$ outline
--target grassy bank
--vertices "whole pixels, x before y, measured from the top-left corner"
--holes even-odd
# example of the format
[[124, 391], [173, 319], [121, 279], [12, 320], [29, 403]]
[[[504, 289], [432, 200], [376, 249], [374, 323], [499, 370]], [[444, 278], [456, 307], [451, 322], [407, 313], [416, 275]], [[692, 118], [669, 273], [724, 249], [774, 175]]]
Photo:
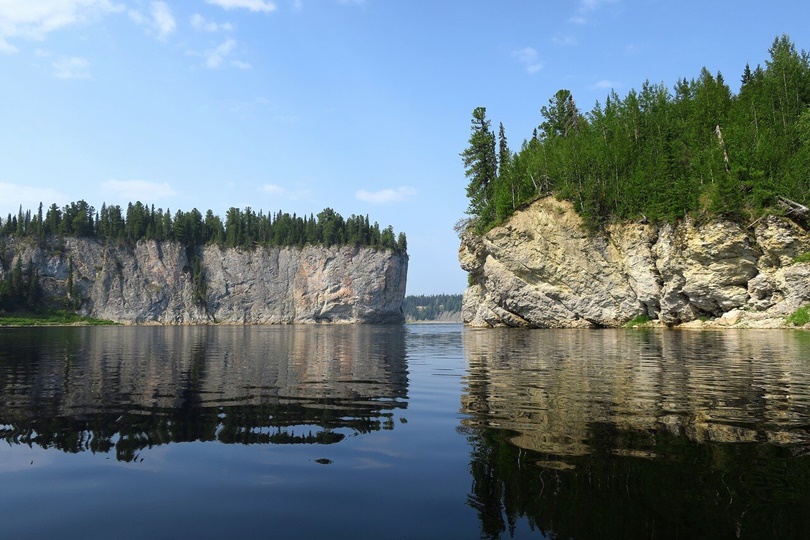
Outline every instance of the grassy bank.
[[81, 316], [72, 312], [63, 310], [53, 310], [44, 312], [28, 312], [0, 313], [0, 327], [9, 326], [65, 326], [69, 325], [84, 326], [114, 325], [119, 324], [112, 321]]

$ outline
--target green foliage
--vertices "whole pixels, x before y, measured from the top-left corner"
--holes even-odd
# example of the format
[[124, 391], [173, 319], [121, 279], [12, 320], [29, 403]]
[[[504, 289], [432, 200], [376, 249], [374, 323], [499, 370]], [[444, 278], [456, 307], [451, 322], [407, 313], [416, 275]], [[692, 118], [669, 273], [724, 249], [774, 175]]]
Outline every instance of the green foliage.
[[43, 311], [19, 312], [12, 315], [6, 314], [4, 315], [0, 314], [0, 326], [47, 326], [70, 325], [86, 325], [90, 326], [111, 325], [115, 325], [119, 324], [112, 321], [81, 316], [72, 312], [63, 310], [47, 310]]
[[652, 318], [646, 315], [640, 315], [635, 317], [629, 321], [624, 325], [627, 328], [631, 328], [635, 327], [644, 326], [648, 324], [652, 319]]
[[404, 233], [395, 234], [391, 226], [381, 229], [378, 223], [370, 223], [368, 216], [353, 215], [346, 219], [330, 208], [309, 217], [280, 212], [266, 215], [261, 211], [257, 212], [248, 207], [243, 210], [231, 208], [227, 211], [224, 222], [209, 209], [204, 215], [196, 209], [186, 212], [178, 210], [175, 214], [138, 202], [128, 204], [124, 212], [120, 206], [103, 204], [99, 212], [82, 200], [60, 208], [52, 204], [43, 218], [42, 204], [36, 216], [21, 208], [17, 216], [9, 215], [6, 220], [0, 219], [0, 236], [13, 234], [18, 236], [35, 238], [41, 243], [48, 236], [71, 236], [92, 237], [109, 242], [136, 242], [141, 240], [176, 241], [189, 248], [211, 243], [227, 247], [252, 248], [256, 246], [353, 245], [384, 249], [405, 253], [407, 249], [407, 240]]
[[462, 302], [462, 294], [456, 294], [452, 295], [444, 294], [424, 296], [426, 295], [415, 296], [411, 295], [405, 297], [402, 304], [402, 309], [407, 321], [422, 321], [437, 320], [452, 314], [456, 314], [461, 312]]
[[192, 274], [192, 290], [195, 302], [200, 305], [205, 306], [207, 298], [207, 283], [205, 274], [203, 270], [201, 260], [199, 256], [195, 256], [193, 259]]
[[623, 98], [613, 91], [586, 114], [578, 108], [569, 89], [559, 90], [541, 110], [541, 124], [515, 154], [509, 151], [502, 125], [498, 137], [498, 154], [483, 106], [475, 109], [469, 148], [462, 155], [468, 179], [469, 213], [476, 218], [479, 233], [506, 219], [520, 205], [550, 192], [573, 203], [588, 227], [594, 229], [611, 220], [644, 220], [667, 223], [690, 215], [699, 218], [721, 216], [742, 221], [774, 209], [780, 196], [807, 205], [810, 201], [810, 72], [810, 56], [796, 48], [786, 35], [775, 39], [764, 67], [745, 68], [739, 93], [734, 95], [720, 73], [714, 74], [704, 68], [696, 79], [680, 79], [671, 90], [662, 84], [645, 82], [639, 90], [632, 90]]
[[806, 252], [794, 258], [792, 262], [795, 264], [796, 263], [810, 263], [810, 252]]
[[469, 201], [468, 213], [483, 217], [483, 221], [487, 222], [493, 218], [492, 208], [494, 183], [498, 174], [495, 150], [495, 137], [490, 128], [490, 121], [486, 119], [486, 107], [477, 107], [473, 112], [471, 126], [470, 146], [461, 154], [465, 170], [465, 174], [469, 179], [467, 194]]
[[810, 323], [810, 304], [797, 310], [786, 318], [786, 323], [795, 326], [804, 326]]
[[32, 310], [38, 307], [41, 294], [39, 277], [35, 270], [33, 262], [29, 261], [25, 270], [23, 270], [21, 258], [18, 257], [13, 268], [0, 283], [0, 313], [13, 312], [24, 310]]

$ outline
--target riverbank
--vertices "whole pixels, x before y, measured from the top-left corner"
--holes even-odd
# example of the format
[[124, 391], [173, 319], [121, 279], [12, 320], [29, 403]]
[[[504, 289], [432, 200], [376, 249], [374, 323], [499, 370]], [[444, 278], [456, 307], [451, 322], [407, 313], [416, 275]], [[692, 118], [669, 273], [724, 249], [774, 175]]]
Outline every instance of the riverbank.
[[113, 321], [82, 316], [68, 311], [60, 310], [54, 310], [50, 311], [37, 313], [30, 312], [24, 313], [0, 314], [0, 327], [55, 326], [95, 326], [116, 325], [120, 324]]

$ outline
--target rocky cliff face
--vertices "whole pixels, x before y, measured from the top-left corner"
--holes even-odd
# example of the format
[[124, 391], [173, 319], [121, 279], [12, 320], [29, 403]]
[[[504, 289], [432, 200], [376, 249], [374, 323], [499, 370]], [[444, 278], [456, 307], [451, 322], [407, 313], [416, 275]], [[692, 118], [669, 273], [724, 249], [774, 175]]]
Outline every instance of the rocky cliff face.
[[643, 314], [668, 325], [707, 321], [719, 326], [781, 326], [786, 315], [810, 302], [810, 263], [792, 263], [795, 257], [810, 250], [810, 234], [785, 218], [767, 217], [748, 229], [736, 223], [718, 220], [698, 227], [688, 220], [675, 225], [656, 226], [636, 223], [612, 225], [597, 235], [585, 233], [580, 219], [569, 203], [547, 197], [514, 214], [509, 221], [481, 236], [464, 233], [459, 253], [460, 266], [471, 274], [471, 284], [464, 294], [463, 321], [473, 326], [574, 327], [617, 326]]
[[130, 323], [190, 324], [211, 322], [261, 324], [308, 323], [395, 323], [404, 321], [401, 308], [406, 286], [408, 255], [351, 246], [263, 248], [253, 250], [225, 249], [212, 245], [202, 248], [199, 255], [205, 286], [204, 295], [193, 286], [192, 265], [184, 248], [175, 242], [140, 241], [135, 246], [103, 244], [90, 239], [68, 237], [41, 248], [30, 241], [7, 238], [0, 268], [0, 279], [20, 258], [25, 268], [31, 260], [38, 271], [46, 300], [57, 302], [66, 300], [71, 279], [75, 298], [83, 315]]

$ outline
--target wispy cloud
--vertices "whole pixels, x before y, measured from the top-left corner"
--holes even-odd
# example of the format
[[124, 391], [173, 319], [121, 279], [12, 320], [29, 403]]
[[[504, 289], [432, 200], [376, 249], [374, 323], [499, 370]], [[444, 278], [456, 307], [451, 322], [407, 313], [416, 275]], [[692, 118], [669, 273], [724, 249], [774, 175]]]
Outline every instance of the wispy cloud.
[[338, 0], [339, 5], [340, 4], [360, 4], [364, 3], [365, 0]]
[[605, 89], [609, 90], [622, 88], [622, 83], [604, 79], [595, 83], [593, 86], [594, 89]]
[[171, 10], [167, 3], [162, 1], [153, 1], [150, 6], [149, 16], [147, 16], [136, 10], [130, 10], [128, 13], [129, 17], [135, 24], [147, 27], [150, 32], [154, 32], [158, 39], [163, 40], [167, 39], [176, 29], [176, 22]]
[[292, 3], [292, 9], [295, 11], [299, 11], [303, 10], [304, 5], [302, 0], [294, 0]]
[[108, 193], [121, 199], [131, 201], [153, 201], [176, 196], [177, 192], [167, 183], [159, 183], [141, 180], [117, 180], [113, 179], [101, 183], [102, 189]]
[[[34, 208], [41, 202], [47, 207], [51, 204], [56, 203], [62, 203], [67, 200], [67, 196], [58, 191], [51, 188], [44, 188], [10, 183], [0, 181], [0, 211], [5, 215], [1, 216], [5, 219], [7, 213], [12, 212], [16, 215], [18, 209], [18, 205], [22, 205], [24, 210]], [[10, 204], [15, 206], [12, 207], [6, 206]]]
[[52, 63], [54, 70], [54, 74], [57, 78], [64, 79], [85, 79], [90, 78], [89, 70], [90, 64], [88, 60], [84, 58], [72, 56], [64, 56], [59, 58]]
[[164, 39], [174, 31], [176, 27], [176, 22], [168, 5], [162, 1], [157, 1], [152, 3], [151, 8], [152, 16], [160, 39]]
[[293, 189], [289, 189], [276, 184], [265, 184], [260, 189], [261, 192], [275, 197], [284, 198], [293, 201], [312, 198], [314, 193], [313, 190], [305, 187], [298, 187]]
[[0, 37], [0, 52], [8, 54], [12, 54], [17, 52], [18, 50], [16, 47], [10, 44], [4, 39]]
[[274, 2], [267, 0], [205, 0], [207, 4], [215, 5], [227, 10], [236, 9], [246, 9], [252, 12], [262, 12], [269, 13], [275, 11], [277, 7]]
[[7, 41], [10, 38], [22, 37], [27, 39], [44, 40], [48, 33], [109, 13], [124, 11], [124, 7], [107, 0], [1, 0], [0, 5], [0, 51], [7, 53], [16, 52], [17, 48]]
[[578, 43], [577, 39], [573, 36], [568, 35], [564, 36], [556, 36], [552, 38], [552, 42], [556, 45], [560, 47], [576, 46]]
[[407, 186], [402, 186], [394, 189], [390, 188], [377, 191], [368, 191], [364, 189], [359, 190], [355, 193], [355, 197], [359, 200], [375, 204], [385, 204], [397, 202], [404, 202], [408, 201], [416, 194], [416, 190]]
[[591, 12], [601, 8], [602, 7], [609, 4], [614, 4], [619, 2], [622, 0], [580, 0], [579, 5], [579, 11], [583, 13]]
[[190, 23], [195, 30], [203, 32], [215, 33], [221, 31], [230, 31], [234, 30], [234, 26], [230, 23], [217, 23], [206, 20], [202, 15], [194, 13], [190, 19]]
[[532, 74], [536, 73], [543, 68], [543, 63], [539, 61], [539, 56], [537, 50], [531, 47], [527, 47], [522, 49], [512, 51], [512, 57], [520, 63], [524, 65], [527, 73]]
[[580, 25], [587, 24], [589, 15], [607, 5], [621, 2], [623, 0], [580, 0], [579, 3], [576, 14], [569, 19], [569, 23]]
[[207, 50], [204, 54], [205, 62], [205, 66], [209, 69], [216, 69], [220, 67], [225, 59], [231, 54], [236, 47], [236, 41], [233, 39], [227, 39], [215, 48]]
[[206, 50], [202, 52], [191, 50], [187, 50], [186, 55], [200, 57], [203, 59], [203, 67], [212, 70], [218, 69], [228, 64], [238, 69], [245, 70], [252, 69], [252, 65], [245, 61], [237, 59], [230, 59], [238, 47], [237, 41], [232, 38], [228, 38], [215, 47]]

